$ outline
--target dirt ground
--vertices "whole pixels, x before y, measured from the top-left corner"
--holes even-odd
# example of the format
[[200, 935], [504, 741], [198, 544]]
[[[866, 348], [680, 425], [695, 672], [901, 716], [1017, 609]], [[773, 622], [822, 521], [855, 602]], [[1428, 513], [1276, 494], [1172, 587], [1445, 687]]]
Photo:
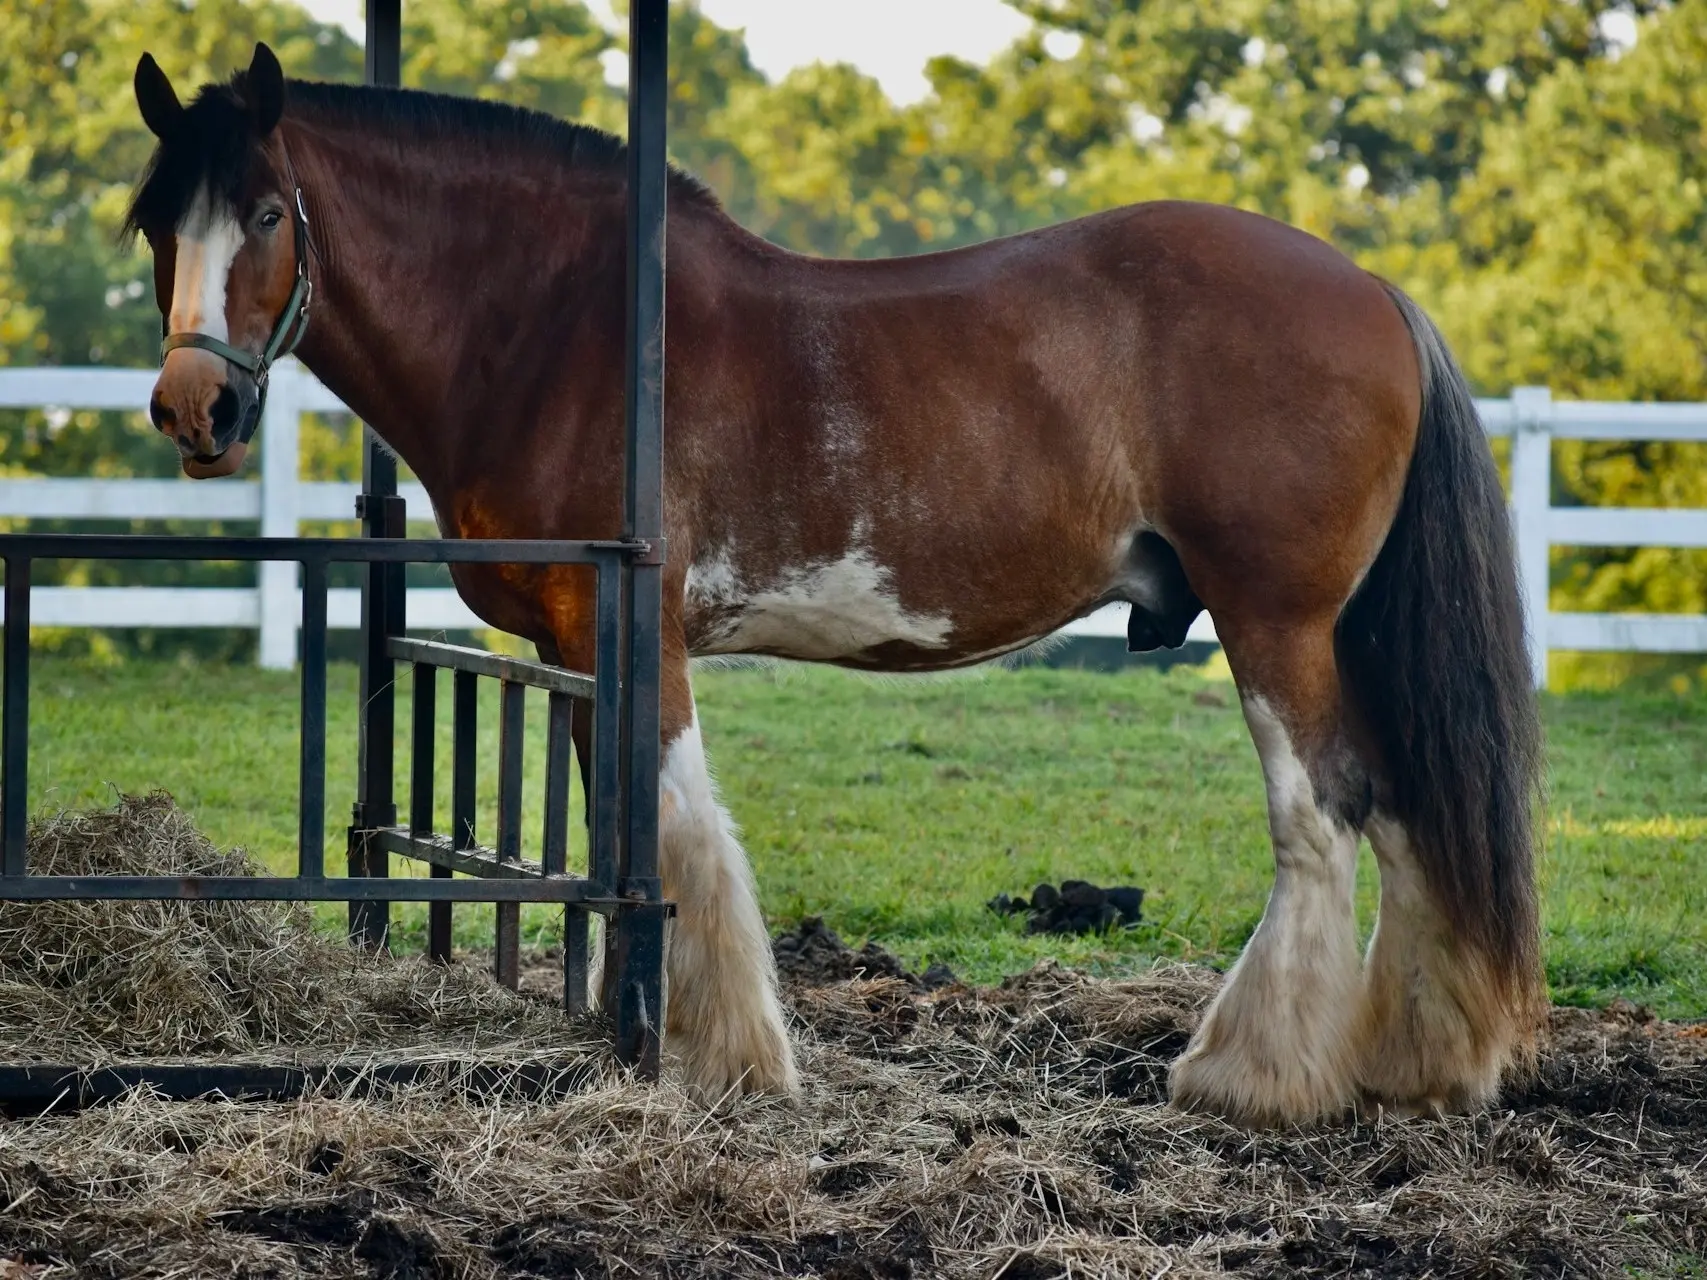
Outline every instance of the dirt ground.
[[[309, 934], [303, 917], [275, 907], [78, 907], [74, 919], [0, 905], [0, 1058], [39, 1056], [49, 1044], [121, 1057], [166, 1037], [177, 1056], [424, 1054], [594, 1063], [583, 1084], [553, 1101], [481, 1095], [460, 1087], [455, 1068], [404, 1089], [330, 1092], [291, 1103], [167, 1102], [140, 1093], [84, 1112], [0, 1120], [0, 1276], [680, 1277], [1169, 1276], [1699, 1276], [1707, 1250], [1707, 1027], [1659, 1023], [1637, 1007], [1556, 1011], [1538, 1068], [1487, 1115], [1343, 1123], [1257, 1135], [1165, 1106], [1166, 1063], [1182, 1048], [1219, 975], [1178, 965], [1113, 982], [1045, 966], [983, 990], [910, 973], [878, 947], [854, 953], [813, 922], [778, 943], [805, 1088], [798, 1099], [698, 1107], [673, 1087], [633, 1084], [603, 1060], [600, 1024], [558, 1014], [555, 957], [531, 956], [520, 998], [491, 986], [477, 957], [446, 972], [412, 960], [362, 960]], [[138, 809], [61, 841], [76, 866], [113, 841], [147, 835], [151, 864], [183, 872], [214, 856], [168, 813]], [[272, 974], [261, 1012], [247, 982]]]

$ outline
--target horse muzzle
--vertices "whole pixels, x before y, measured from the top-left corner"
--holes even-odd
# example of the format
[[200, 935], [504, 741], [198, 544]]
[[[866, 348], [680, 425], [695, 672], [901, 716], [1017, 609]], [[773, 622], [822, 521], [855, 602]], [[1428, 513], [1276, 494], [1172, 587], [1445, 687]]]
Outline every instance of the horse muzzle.
[[255, 380], [246, 372], [226, 364], [223, 379], [211, 391], [172, 385], [176, 380], [163, 377], [150, 400], [150, 416], [157, 428], [175, 443], [184, 473], [193, 478], [208, 478], [232, 474], [241, 466], [260, 417], [262, 398]]

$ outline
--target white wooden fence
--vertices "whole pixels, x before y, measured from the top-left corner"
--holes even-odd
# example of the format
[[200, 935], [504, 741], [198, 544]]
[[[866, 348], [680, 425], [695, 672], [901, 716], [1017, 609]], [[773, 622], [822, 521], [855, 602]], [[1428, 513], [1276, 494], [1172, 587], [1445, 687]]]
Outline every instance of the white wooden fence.
[[[1707, 616], [1621, 613], [1551, 613], [1547, 606], [1547, 565], [1550, 545], [1707, 547], [1707, 510], [1559, 508], [1550, 505], [1550, 455], [1552, 439], [1707, 441], [1707, 404], [1554, 402], [1547, 388], [1525, 387], [1505, 399], [1477, 401], [1489, 435], [1512, 436], [1512, 505], [1537, 684], [1544, 684], [1548, 649], [1707, 653]], [[72, 478], [0, 478], [0, 518], [258, 520], [263, 536], [295, 536], [302, 521], [352, 520], [358, 485], [298, 480], [299, 417], [306, 412], [348, 412], [334, 396], [292, 360], [275, 368], [260, 440], [258, 479], [249, 482]], [[294, 564], [264, 564], [253, 588], [37, 587], [31, 595], [37, 625], [81, 627], [258, 627], [260, 664], [285, 669], [294, 664], [300, 601]], [[0, 408], [105, 409], [139, 411], [145, 406], [156, 374], [149, 369], [57, 368], [0, 369]], [[483, 625], [450, 589], [412, 588], [407, 595], [407, 626], [423, 630], [478, 628]], [[1067, 635], [1125, 637], [1127, 607], [1117, 604], [1066, 627]], [[331, 627], [359, 626], [359, 593], [348, 589], [331, 591], [327, 609]], [[403, 484], [409, 520], [431, 521], [432, 510], [421, 485]], [[1191, 640], [1214, 641], [1213, 625], [1204, 614], [1188, 633]]]

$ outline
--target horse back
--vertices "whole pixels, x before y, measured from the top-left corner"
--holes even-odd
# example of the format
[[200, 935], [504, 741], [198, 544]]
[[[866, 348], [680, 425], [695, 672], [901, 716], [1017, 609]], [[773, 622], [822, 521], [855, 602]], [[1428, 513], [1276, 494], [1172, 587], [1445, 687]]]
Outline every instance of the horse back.
[[[874, 666], [948, 666], [1026, 643], [1130, 588], [1140, 536], [1151, 532], [1219, 559], [1257, 542], [1298, 544], [1300, 528], [1328, 529], [1363, 547], [1392, 512], [1343, 513], [1347, 490], [1395, 491], [1415, 426], [1417, 374], [1404, 323], [1378, 283], [1322, 241], [1263, 217], [1217, 206], [1164, 201], [1130, 207], [964, 249], [879, 262], [822, 261], [774, 252], [732, 254], [735, 270], [694, 270], [702, 290], [671, 310], [671, 487], [687, 558], [682, 582], [691, 637], [704, 652], [756, 651]], [[1205, 556], [1180, 547], [1188, 571]]]

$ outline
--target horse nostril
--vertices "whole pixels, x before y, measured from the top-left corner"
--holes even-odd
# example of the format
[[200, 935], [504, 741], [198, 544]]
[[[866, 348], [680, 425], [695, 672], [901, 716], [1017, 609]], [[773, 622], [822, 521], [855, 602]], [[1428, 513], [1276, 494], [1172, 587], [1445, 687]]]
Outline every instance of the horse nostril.
[[239, 409], [238, 395], [228, 383], [221, 387], [212, 406], [210, 417], [213, 433], [217, 439], [236, 425]]
[[176, 416], [174, 411], [163, 403], [157, 394], [150, 397], [149, 408], [149, 417], [158, 430], [165, 432], [172, 430], [176, 424]]

